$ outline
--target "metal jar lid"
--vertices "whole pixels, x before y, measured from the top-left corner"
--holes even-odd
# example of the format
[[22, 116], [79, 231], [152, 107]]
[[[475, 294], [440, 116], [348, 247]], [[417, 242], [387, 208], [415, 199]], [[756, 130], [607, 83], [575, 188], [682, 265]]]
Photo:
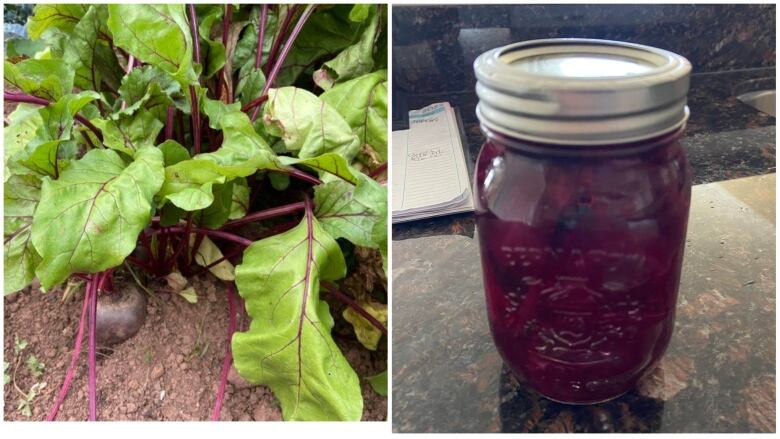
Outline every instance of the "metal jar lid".
[[522, 42], [494, 49], [479, 55], [474, 64], [477, 81], [476, 91], [479, 98], [477, 115], [484, 128], [513, 138], [563, 145], [603, 145], [632, 142], [659, 136], [684, 126], [689, 113], [686, 102], [691, 66], [686, 58], [671, 52], [638, 44], [592, 39], [548, 39]]

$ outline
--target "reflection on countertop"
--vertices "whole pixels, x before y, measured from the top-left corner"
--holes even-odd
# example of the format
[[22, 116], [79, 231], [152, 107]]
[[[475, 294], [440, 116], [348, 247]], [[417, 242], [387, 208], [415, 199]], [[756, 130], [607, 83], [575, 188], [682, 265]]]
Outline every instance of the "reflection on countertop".
[[775, 174], [694, 186], [685, 261], [679, 294], [675, 331], [671, 343], [659, 366], [634, 390], [611, 402], [585, 406], [563, 405], [538, 396], [507, 371], [493, 345], [485, 311], [478, 246], [472, 230], [466, 233], [450, 222], [450, 235], [417, 237], [393, 242], [393, 429], [398, 432], [472, 432], [495, 431], [539, 432], [655, 431], [662, 432], [772, 432], [775, 425]]
[[743, 4], [697, 5], [687, 4], [560, 5], [473, 5], [397, 6], [393, 8], [393, 88], [411, 93], [438, 93], [473, 89], [475, 80], [471, 65], [479, 54], [492, 48], [520, 41], [544, 38], [596, 38], [638, 43], [666, 49], [680, 54], [690, 59], [695, 72], [713, 72], [774, 66], [776, 47], [775, 23], [776, 7], [772, 4]]

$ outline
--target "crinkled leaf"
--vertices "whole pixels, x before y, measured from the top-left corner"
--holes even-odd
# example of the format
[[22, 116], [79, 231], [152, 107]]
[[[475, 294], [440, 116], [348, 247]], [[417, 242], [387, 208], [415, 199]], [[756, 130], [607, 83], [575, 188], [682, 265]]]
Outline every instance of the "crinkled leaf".
[[386, 213], [387, 189], [369, 178], [361, 178], [357, 186], [338, 180], [325, 183], [315, 187], [315, 214], [325, 230], [335, 238], [344, 238], [356, 245], [373, 248], [379, 248], [385, 237], [375, 235], [374, 225], [382, 220], [382, 215]]
[[338, 111], [353, 130], [363, 145], [372, 148], [379, 156], [383, 162], [387, 162], [387, 70], [380, 70], [348, 81], [335, 86], [321, 95], [320, 98]]
[[240, 113], [241, 104], [237, 102], [232, 104], [227, 104], [219, 100], [214, 100], [207, 98], [203, 98], [203, 111], [208, 117], [210, 127], [214, 129], [222, 129], [222, 117], [231, 114]]
[[366, 379], [377, 394], [381, 396], [387, 396], [387, 371], [384, 371], [376, 375], [366, 378]]
[[198, 154], [193, 159], [180, 162], [166, 168], [166, 180], [160, 195], [171, 201], [180, 208], [190, 211], [204, 209], [214, 201], [212, 190], [213, 185], [225, 183], [235, 178], [249, 176], [261, 169], [285, 169], [276, 156], [263, 139], [255, 132], [247, 115], [239, 110], [238, 105], [227, 105], [218, 101], [204, 99], [204, 110], [208, 116], [212, 125], [222, 130], [224, 137], [222, 145], [216, 152]]
[[[365, 347], [370, 350], [375, 351], [382, 336], [382, 332], [371, 323], [352, 308], [348, 307], [343, 310], [343, 316], [352, 326], [359, 342]], [[369, 314], [381, 323], [386, 325], [388, 317], [387, 305], [372, 301], [358, 301], [357, 304]]]
[[52, 27], [45, 31], [39, 40], [43, 42], [46, 46], [44, 50], [37, 53], [35, 59], [50, 59], [52, 56], [56, 58], [62, 58], [70, 35], [57, 28]]
[[30, 238], [31, 226], [34, 213], [40, 199], [40, 190], [41, 182], [37, 176], [29, 175], [15, 175], [10, 177], [4, 185], [4, 294], [10, 294], [28, 286], [35, 276], [35, 268], [40, 261], [40, 257], [32, 244]]
[[312, 168], [320, 172], [321, 176], [326, 173], [332, 175], [350, 183], [356, 185], [359, 181], [357, 176], [358, 172], [351, 168], [346, 160], [341, 156], [335, 153], [327, 153], [316, 157], [301, 159], [290, 157], [280, 156], [278, 159], [279, 163], [286, 165], [291, 165], [295, 164], [302, 165]]
[[28, 94], [46, 99], [50, 101], [56, 101], [64, 95], [70, 93], [73, 87], [74, 73], [62, 59], [28, 59], [15, 64], [4, 61], [4, 79], [6, 83]]
[[334, 56], [342, 50], [358, 41], [364, 26], [349, 19], [352, 6], [344, 4], [321, 9], [312, 14], [294, 43], [275, 82], [276, 86], [283, 86], [292, 85], [303, 71], [313, 71], [323, 60]]
[[[204, 237], [195, 255], [195, 262], [199, 265], [205, 267], [223, 258], [223, 254], [215, 244], [208, 237]], [[221, 280], [230, 281], [235, 280], [235, 267], [229, 261], [225, 260], [208, 269], [209, 271]], [[190, 240], [190, 245], [194, 245], [195, 237], [191, 235]]]
[[285, 168], [278, 161], [276, 155], [267, 144], [263, 138], [259, 136], [252, 126], [248, 116], [239, 109], [237, 105], [227, 105], [206, 101], [206, 111], [212, 124], [216, 126], [222, 130], [224, 137], [222, 145], [216, 152], [200, 154], [195, 159], [212, 161], [222, 166], [222, 171], [228, 178], [243, 177], [249, 176], [260, 169], [279, 170]]
[[100, 97], [99, 93], [92, 91], [84, 91], [78, 94], [65, 96], [56, 102], [41, 108], [39, 112], [42, 122], [36, 131], [36, 136], [25, 146], [24, 150], [15, 155], [14, 159], [29, 169], [42, 175], [47, 175], [55, 177], [67, 166], [67, 161], [74, 158], [76, 153], [76, 143], [73, 139], [72, 132], [74, 115], [90, 102]]
[[182, 93], [180, 84], [170, 75], [164, 71], [152, 65], [146, 65], [142, 67], [133, 69], [129, 74], [124, 77], [118, 91], [120, 98], [128, 105], [118, 113], [130, 115], [140, 108], [144, 108], [150, 111], [160, 120], [165, 120], [168, 106], [175, 105], [178, 109], [190, 113], [190, 105]]
[[67, 166], [66, 158], [74, 158], [76, 151], [76, 143], [71, 140], [55, 140], [41, 141], [35, 138], [23, 152], [17, 156], [18, 163], [37, 174], [42, 175], [48, 175], [56, 178], [61, 171]]
[[379, 5], [371, 5], [366, 25], [360, 37], [359, 41], [343, 50], [333, 59], [325, 63], [313, 76], [316, 84], [324, 90], [330, 89], [334, 84], [358, 77], [371, 72], [374, 67], [374, 56], [375, 44], [380, 32]]
[[247, 214], [249, 207], [249, 202], [250, 190], [245, 178], [237, 178], [234, 183], [231, 199], [231, 207], [228, 219], [232, 220], [242, 218]]
[[70, 139], [72, 135], [71, 130], [73, 126], [73, 117], [83, 108], [89, 103], [100, 98], [100, 94], [93, 91], [83, 91], [77, 94], [71, 94], [64, 96], [59, 100], [44, 107], [39, 112], [43, 121], [43, 123], [36, 135], [43, 140], [66, 139]]
[[151, 200], [163, 183], [163, 155], [156, 147], [145, 147], [137, 151], [133, 162], [127, 165], [114, 150], [92, 150], [75, 162], [55, 180], [44, 178], [39, 207], [35, 213], [32, 228], [32, 239], [36, 249], [41, 253], [42, 261], [35, 271], [43, 287], [47, 289], [59, 283], [75, 272], [98, 272], [121, 264], [135, 247], [138, 234], [150, 222], [152, 211]]
[[157, 146], [163, 152], [165, 166], [171, 166], [182, 161], [190, 159], [189, 151], [177, 142], [169, 139]]
[[248, 63], [239, 70], [239, 80], [236, 86], [236, 94], [242, 105], [246, 105], [259, 97], [260, 97], [262, 90], [266, 83], [266, 78], [262, 70], [263, 69], [255, 69], [253, 64]]
[[220, 21], [223, 15], [224, 9], [224, 5], [198, 5], [196, 8], [198, 19], [198, 32], [201, 38], [201, 55], [205, 61], [204, 77], [209, 78], [225, 65], [226, 58], [225, 48], [220, 41], [216, 41], [211, 38], [211, 30], [214, 24]]
[[21, 38], [13, 38], [15, 39], [6, 40], [6, 50], [5, 54], [7, 58], [24, 56], [30, 58], [34, 57], [36, 53], [46, 48], [44, 41], [33, 41], [29, 39]]
[[290, 184], [290, 179], [289, 175], [285, 174], [277, 173], [269, 173], [268, 177], [272, 187], [278, 191], [283, 191], [287, 190]]
[[269, 134], [282, 138], [287, 149], [291, 151], [297, 151], [299, 157], [304, 158], [315, 157], [328, 152], [337, 153], [349, 161], [354, 157], [360, 146], [359, 140], [350, 127], [339, 113], [332, 107], [307, 90], [294, 87], [284, 87], [279, 89], [272, 89], [269, 93], [269, 100], [264, 108], [263, 121]]
[[212, 185], [226, 182], [225, 175], [221, 166], [213, 162], [206, 160], [189, 159], [179, 162], [174, 165], [165, 168], [165, 180], [159, 194], [163, 198], [168, 200], [178, 207], [187, 211], [194, 211], [203, 209], [211, 205], [214, 200], [212, 192]]
[[227, 221], [231, 211], [232, 203], [233, 181], [228, 181], [227, 183], [221, 184], [216, 184], [212, 187], [213, 201], [207, 208], [197, 212], [196, 223], [207, 228], [218, 229]]
[[52, 28], [56, 28], [70, 35], [81, 18], [87, 11], [88, 5], [72, 4], [40, 4], [35, 6], [34, 13], [29, 19], [27, 29], [30, 38], [34, 40], [39, 38], [45, 31]]
[[[235, 89], [235, 95], [243, 106], [259, 97], [266, 80], [265, 76], [262, 71], [262, 64], [259, 69], [255, 69], [259, 18], [259, 8], [255, 8], [247, 26], [244, 31], [244, 36], [237, 43], [234, 49], [235, 56], [225, 68], [238, 69], [238, 79]], [[266, 35], [262, 49], [264, 54], [262, 59], [267, 61], [272, 43], [272, 37], [276, 29], [277, 18], [276, 14], [269, 14], [266, 21]]]
[[279, 400], [285, 420], [359, 420], [362, 413], [362, 397], [357, 376], [331, 337], [331, 332], [334, 322], [327, 305], [319, 296], [319, 281], [334, 280], [345, 276], [346, 266], [338, 244], [321, 227], [309, 209], [305, 217], [299, 225], [289, 231], [254, 243], [245, 250], [242, 263], [236, 267], [236, 283], [252, 321], [248, 332], [235, 332], [232, 345], [235, 365], [240, 374], [247, 380], [269, 386]]
[[349, 14], [349, 19], [354, 22], [360, 22], [364, 21], [368, 18], [371, 12], [372, 5], [368, 4], [358, 4], [353, 6]]
[[160, 225], [164, 227], [171, 226], [177, 224], [184, 218], [187, 213], [186, 211], [176, 206], [172, 203], [166, 203], [158, 210], [160, 214]]
[[64, 53], [64, 59], [76, 72], [74, 81], [76, 86], [83, 90], [90, 89], [99, 91], [101, 82], [100, 73], [95, 61], [99, 50], [110, 50], [98, 40], [101, 32], [106, 33], [105, 25], [108, 15], [107, 5], [91, 5], [86, 13], [75, 26]]
[[4, 152], [5, 168], [4, 181], [7, 181], [12, 175], [19, 174], [25, 174], [30, 172], [27, 168], [18, 163], [14, 156], [24, 150], [27, 145], [35, 138], [36, 133], [43, 123], [39, 111], [41, 107], [36, 105], [20, 103], [16, 108], [8, 117], [10, 124], [4, 128]]
[[124, 49], [141, 61], [158, 67], [171, 75], [184, 86], [188, 85], [197, 81], [192, 59], [193, 45], [184, 4], [151, 5], [147, 4], [110, 4], [108, 26], [114, 38], [114, 44]]
[[144, 109], [142, 109], [131, 115], [119, 115], [118, 120], [106, 119], [97, 119], [92, 122], [99, 128], [102, 133], [104, 146], [120, 151], [129, 155], [133, 155], [135, 151], [144, 146], [153, 146], [157, 136], [163, 127], [163, 123], [158, 120], [151, 112]]

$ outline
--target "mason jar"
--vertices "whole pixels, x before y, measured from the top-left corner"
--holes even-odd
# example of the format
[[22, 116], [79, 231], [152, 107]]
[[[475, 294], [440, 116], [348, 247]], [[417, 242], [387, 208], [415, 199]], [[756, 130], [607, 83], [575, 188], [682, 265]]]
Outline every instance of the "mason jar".
[[672, 336], [691, 194], [691, 170], [679, 141], [689, 113], [686, 102], [691, 64], [682, 56], [652, 47], [613, 41], [576, 39], [553, 39], [523, 42], [487, 51], [474, 62], [479, 100], [477, 112], [486, 139], [477, 161], [474, 183], [476, 213], [488, 317], [496, 347], [511, 370], [541, 395], [558, 402], [585, 404], [613, 399], [631, 389], [663, 355]]

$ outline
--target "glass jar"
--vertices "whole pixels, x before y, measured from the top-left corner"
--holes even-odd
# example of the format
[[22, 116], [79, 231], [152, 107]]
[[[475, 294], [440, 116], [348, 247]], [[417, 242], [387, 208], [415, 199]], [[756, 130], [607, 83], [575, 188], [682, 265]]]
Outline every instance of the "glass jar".
[[686, 102], [690, 64], [680, 55], [640, 45], [596, 40], [557, 39], [525, 42], [495, 49], [480, 56], [475, 63], [480, 101], [477, 110], [486, 139], [477, 161], [475, 184], [476, 213], [488, 317], [495, 344], [509, 368], [543, 396], [560, 402], [584, 404], [606, 401], [627, 392], [661, 358], [672, 335], [690, 201], [691, 171], [679, 142], [688, 114]]

